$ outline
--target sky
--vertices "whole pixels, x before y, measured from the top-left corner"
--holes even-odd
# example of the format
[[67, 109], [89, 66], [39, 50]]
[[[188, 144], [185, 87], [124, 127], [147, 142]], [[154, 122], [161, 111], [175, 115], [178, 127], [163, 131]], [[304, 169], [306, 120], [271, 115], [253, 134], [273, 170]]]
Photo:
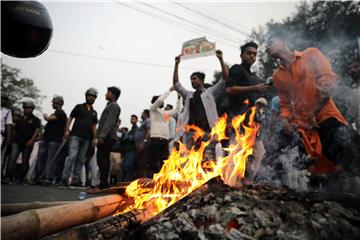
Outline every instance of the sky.
[[[108, 86], [118, 86], [122, 92], [118, 102], [121, 108], [122, 126], [129, 127], [131, 114], [140, 116], [143, 109], [149, 108], [152, 96], [161, 94], [171, 87], [174, 62], [174, 58], [181, 53], [182, 44], [186, 41], [205, 36], [210, 42], [216, 42], [216, 48], [222, 50], [225, 62], [231, 64], [240, 63], [240, 46], [248, 40], [252, 29], [257, 29], [272, 19], [279, 22], [296, 12], [297, 1], [251, 1], [223, 2], [199, 1], [195, 2], [173, 1], [152, 2], [94, 1], [41, 1], [49, 12], [53, 25], [53, 35], [48, 49], [40, 56], [23, 59], [2, 55], [3, 63], [21, 70], [20, 76], [31, 78], [42, 94], [47, 96], [41, 106], [44, 113], [52, 113], [51, 101], [54, 94], [64, 96], [65, 103], [63, 108], [68, 115], [75, 105], [85, 101], [85, 91], [90, 87], [94, 87], [100, 92], [93, 107], [98, 113], [99, 117], [106, 105], [105, 94]], [[191, 90], [189, 74], [196, 71], [203, 71], [206, 75], [205, 82], [212, 83], [214, 70], [221, 70], [218, 60], [214, 55], [206, 57], [182, 60], [179, 69], [179, 81], [187, 88]], [[165, 102], [175, 106], [176, 96], [174, 91]]]

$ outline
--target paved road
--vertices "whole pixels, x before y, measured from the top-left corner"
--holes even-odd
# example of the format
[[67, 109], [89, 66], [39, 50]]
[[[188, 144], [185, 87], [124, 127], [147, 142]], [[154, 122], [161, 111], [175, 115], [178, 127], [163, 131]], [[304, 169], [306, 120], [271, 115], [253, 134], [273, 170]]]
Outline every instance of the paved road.
[[[37, 201], [45, 202], [60, 201], [77, 201], [80, 192], [86, 192], [86, 189], [60, 189], [56, 187], [49, 187], [34, 185], [15, 185], [1, 184], [1, 203], [25, 203]], [[86, 194], [87, 198], [97, 197], [103, 195], [97, 194]]]

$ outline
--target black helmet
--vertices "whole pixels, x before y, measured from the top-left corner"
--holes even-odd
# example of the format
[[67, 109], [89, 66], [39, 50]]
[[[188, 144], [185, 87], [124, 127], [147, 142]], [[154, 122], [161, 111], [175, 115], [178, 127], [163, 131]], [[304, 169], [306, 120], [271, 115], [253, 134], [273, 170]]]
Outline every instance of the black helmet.
[[55, 94], [52, 100], [53, 103], [56, 103], [62, 106], [64, 104], [64, 100], [62, 96], [56, 95]]
[[92, 95], [96, 97], [97, 97], [98, 93], [97, 89], [90, 87], [92, 88], [90, 88], [86, 91], [85, 95]]
[[30, 101], [24, 101], [23, 104], [23, 108], [33, 108], [34, 110], [35, 106], [35, 105], [33, 101], [29, 100]]

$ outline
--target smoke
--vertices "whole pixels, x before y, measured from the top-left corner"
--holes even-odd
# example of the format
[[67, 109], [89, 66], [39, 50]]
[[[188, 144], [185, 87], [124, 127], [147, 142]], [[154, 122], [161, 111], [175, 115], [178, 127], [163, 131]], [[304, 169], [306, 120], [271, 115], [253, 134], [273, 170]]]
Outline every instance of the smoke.
[[254, 180], [257, 184], [261, 184], [279, 186], [284, 185], [297, 190], [307, 190], [308, 174], [306, 168], [308, 164], [308, 159], [304, 153], [300, 150], [298, 146], [287, 146], [287, 147], [280, 149], [279, 152], [267, 152], [262, 165], [256, 174]]

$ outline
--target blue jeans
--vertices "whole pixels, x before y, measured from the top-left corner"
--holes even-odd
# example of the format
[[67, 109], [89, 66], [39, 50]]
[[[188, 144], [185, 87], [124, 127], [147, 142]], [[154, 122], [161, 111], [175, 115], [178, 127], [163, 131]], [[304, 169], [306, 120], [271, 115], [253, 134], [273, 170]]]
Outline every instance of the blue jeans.
[[62, 174], [62, 179], [66, 181], [70, 178], [71, 174], [72, 172], [73, 174], [72, 182], [80, 182], [81, 180], [80, 181], [81, 172], [86, 160], [86, 154], [89, 146], [90, 140], [83, 138], [75, 136], [71, 136], [69, 141], [68, 152], [68, 156], [69, 156], [65, 162], [64, 168]]
[[37, 163], [37, 175], [39, 180], [40, 180], [44, 177], [48, 180], [52, 181], [55, 177], [56, 167], [57, 169], [56, 155], [61, 145], [61, 142], [56, 142], [52, 141], [42, 140], [39, 144], [38, 158]]
[[[29, 168], [29, 161], [33, 147], [33, 145], [29, 146], [27, 146], [14, 142], [12, 145], [11, 151], [11, 155], [10, 160], [7, 167], [7, 171], [6, 176], [13, 180], [15, 179], [15, 178], [21, 182], [23, 181], [26, 175]], [[16, 161], [20, 153], [22, 153], [22, 162], [20, 171], [17, 175], [16, 173]]]

